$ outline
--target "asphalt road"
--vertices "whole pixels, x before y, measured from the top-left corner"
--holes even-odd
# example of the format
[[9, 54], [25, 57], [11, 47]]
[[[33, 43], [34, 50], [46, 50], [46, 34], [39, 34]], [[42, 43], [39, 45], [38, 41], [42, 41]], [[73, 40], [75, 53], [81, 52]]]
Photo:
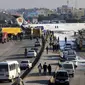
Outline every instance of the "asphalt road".
[[[40, 60], [34, 68], [27, 76], [24, 80], [25, 85], [47, 85], [48, 81], [51, 77], [52, 76], [47, 74], [45, 77], [43, 74], [40, 76], [39, 76], [37, 67], [40, 62], [42, 63], [42, 66], [44, 62], [47, 62], [47, 64], [51, 64], [52, 66], [52, 72], [54, 72], [56, 67], [57, 60], [56, 55], [58, 54], [51, 52], [53, 51], [49, 51], [49, 54], [46, 54], [46, 50], [45, 49], [42, 55]], [[19, 41], [15, 42], [17, 41], [9, 42], [7, 43], [2, 45], [1, 43], [0, 46], [0, 61], [12, 59], [20, 61], [22, 59], [24, 59], [23, 52], [24, 52], [24, 48], [27, 47], [28, 47], [28, 49], [33, 46], [35, 40], [24, 40], [21, 42]], [[75, 71], [75, 73], [74, 78], [71, 78], [70, 81], [70, 85], [85, 85], [85, 66], [83, 63], [80, 67], [79, 65]], [[63, 37], [64, 38], [65, 35], [66, 37], [67, 35], [69, 40], [70, 39], [72, 39], [72, 37], [69, 38], [69, 36], [70, 35], [65, 34], [64, 36], [63, 35], [61, 34], [58, 35], [61, 36], [60, 39], [61, 41]], [[5, 83], [0, 83], [0, 85], [11, 85], [11, 83], [7, 82], [3, 82]], [[78, 53], [79, 56], [84, 58], [85, 54], [85, 53], [80, 53], [82, 52]]]
[[[40, 62], [43, 66], [44, 61], [45, 63], [46, 61], [48, 65], [50, 63], [52, 66], [52, 71], [53, 73], [56, 67], [57, 59], [56, 58], [57, 54], [52, 52], [51, 50], [48, 54], [46, 54], [46, 50], [45, 49], [42, 55], [40, 60], [33, 70], [30, 72], [24, 80], [24, 84], [27, 85], [47, 85], [48, 84], [48, 80], [52, 77], [48, 75], [44, 76], [43, 74], [41, 75], [38, 74], [38, 70], [37, 67]], [[85, 64], [81, 64], [83, 65], [79, 65], [75, 70], [75, 74], [73, 78], [70, 78], [70, 85], [85, 85]], [[73, 37], [72, 37], [74, 33], [72, 33], [71, 35], [70, 30], [68, 33], [61, 34], [59, 33], [55, 35], [58, 37], [58, 35], [61, 41], [64, 40], [64, 37], [67, 37], [68, 40], [73, 40]], [[80, 58], [82, 58], [83, 55], [83, 59], [85, 55], [84, 51], [83, 53], [81, 52], [79, 52], [77, 53]]]
[[[35, 39], [31, 40], [25, 39], [26, 40], [18, 41], [20, 40], [16, 41], [11, 41], [4, 44], [0, 44], [0, 61], [9, 60], [17, 60], [19, 62], [24, 59], [28, 59], [32, 61], [33, 62], [35, 58], [25, 58], [24, 56], [24, 52], [25, 46], [28, 50], [32, 47], [33, 47], [36, 40]], [[0, 85], [11, 85], [11, 83], [7, 82], [4, 82], [0, 83]]]
[[80, 66], [76, 69], [74, 78], [71, 78], [70, 83], [70, 85], [85, 85], [85, 66], [83, 67], [84, 66]]

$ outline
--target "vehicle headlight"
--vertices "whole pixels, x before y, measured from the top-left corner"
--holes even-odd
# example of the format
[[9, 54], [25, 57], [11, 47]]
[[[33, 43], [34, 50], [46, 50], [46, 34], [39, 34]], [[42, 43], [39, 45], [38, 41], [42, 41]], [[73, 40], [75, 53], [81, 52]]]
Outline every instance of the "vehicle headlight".
[[56, 81], [59, 81], [57, 78]]
[[64, 81], [69, 82], [69, 80], [67, 79]]

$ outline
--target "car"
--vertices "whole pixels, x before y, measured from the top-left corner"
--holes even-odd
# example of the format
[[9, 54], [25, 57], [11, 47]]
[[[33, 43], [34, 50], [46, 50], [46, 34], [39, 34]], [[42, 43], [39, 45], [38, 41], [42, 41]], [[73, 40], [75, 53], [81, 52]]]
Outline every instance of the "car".
[[76, 51], [72, 50], [69, 50], [68, 53], [67, 57], [66, 55], [66, 60], [70, 61], [75, 60], [79, 59], [78, 58], [78, 55], [77, 57]]
[[36, 57], [37, 55], [36, 51], [34, 50], [29, 50], [27, 53], [27, 57]]
[[76, 51], [71, 49], [72, 50], [62, 51], [61, 56], [63, 58], [66, 60], [70, 61], [73, 60], [77, 59], [77, 56]]
[[62, 68], [66, 70], [68, 73], [70, 77], [70, 74], [73, 78], [74, 77], [75, 69], [73, 62], [69, 61], [64, 61], [66, 62], [62, 63]]
[[[69, 76], [67, 71], [63, 69], [59, 69], [58, 71], [54, 73], [53, 77], [54, 78], [50, 80], [48, 85], [62, 85], [60, 84], [65, 85], [69, 85]], [[52, 82], [52, 83], [51, 84], [51, 82]]]
[[22, 60], [20, 63], [20, 68], [31, 68], [32, 66], [32, 62], [31, 64], [30, 60]]
[[38, 52], [38, 48], [36, 47], [32, 47], [31, 50], [36, 50], [34, 51]]
[[40, 46], [41, 46], [41, 42], [37, 41], [35, 43], [35, 47]]

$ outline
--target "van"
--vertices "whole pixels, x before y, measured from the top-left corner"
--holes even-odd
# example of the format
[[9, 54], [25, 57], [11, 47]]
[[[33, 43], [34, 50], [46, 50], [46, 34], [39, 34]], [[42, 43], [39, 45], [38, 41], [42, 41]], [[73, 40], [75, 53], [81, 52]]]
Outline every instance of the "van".
[[6, 61], [0, 62], [0, 81], [4, 80], [6, 81], [9, 80], [7, 81], [12, 81], [19, 76], [20, 72], [21, 72], [20, 69], [18, 61], [10, 60]]
[[66, 70], [68, 73], [70, 77], [70, 74], [73, 78], [74, 77], [75, 69], [73, 62], [69, 61], [71, 62], [67, 61], [62, 64], [62, 68]]

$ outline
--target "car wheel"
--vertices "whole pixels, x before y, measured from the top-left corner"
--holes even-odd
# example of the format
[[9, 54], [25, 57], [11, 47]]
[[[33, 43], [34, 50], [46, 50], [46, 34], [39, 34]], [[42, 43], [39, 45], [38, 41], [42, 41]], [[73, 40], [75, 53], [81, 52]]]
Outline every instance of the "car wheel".
[[70, 85], [68, 82], [66, 85]]
[[9, 80], [9, 82], [13, 82], [14, 81], [13, 78]]

